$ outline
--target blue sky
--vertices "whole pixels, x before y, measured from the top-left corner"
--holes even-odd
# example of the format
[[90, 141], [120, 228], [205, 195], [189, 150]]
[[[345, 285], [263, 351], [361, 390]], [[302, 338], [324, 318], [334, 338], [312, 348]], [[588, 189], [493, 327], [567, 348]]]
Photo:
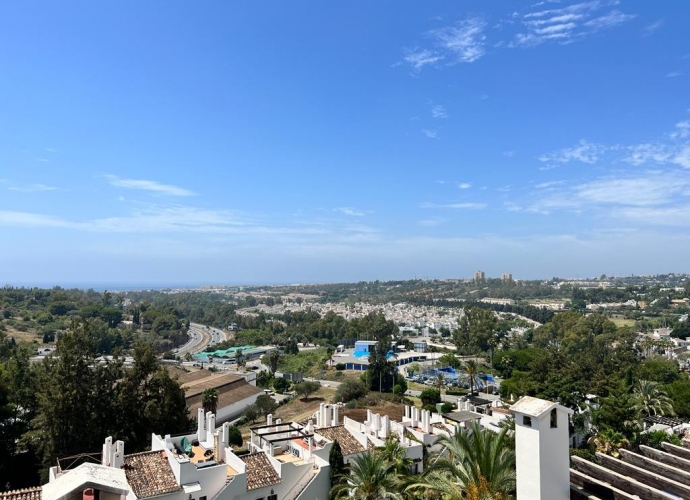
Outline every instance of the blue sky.
[[122, 284], [279, 283], [469, 276], [478, 268], [493, 276], [509, 271], [519, 278], [687, 271], [690, 219], [690, 3], [635, 1], [508, 1], [186, 2], [169, 0], [144, 2], [3, 2], [0, 9], [0, 282], [19, 284]]

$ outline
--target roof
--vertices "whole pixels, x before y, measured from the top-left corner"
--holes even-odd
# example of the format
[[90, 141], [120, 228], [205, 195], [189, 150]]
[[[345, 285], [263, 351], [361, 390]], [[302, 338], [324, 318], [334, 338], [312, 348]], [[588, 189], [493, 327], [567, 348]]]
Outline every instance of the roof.
[[36, 487], [0, 492], [0, 500], [41, 500], [42, 496], [42, 488], [39, 486]]
[[265, 453], [261, 452], [246, 455], [239, 457], [246, 465], [247, 492], [248, 491], [273, 485], [281, 483], [281, 479], [277, 472], [272, 465]]
[[145, 498], [181, 490], [173, 472], [164, 451], [151, 451], [126, 455], [124, 458], [124, 464], [123, 468], [125, 472], [127, 480], [131, 487], [135, 495], [139, 498]]
[[455, 422], [460, 423], [472, 420], [478, 420], [482, 418], [482, 415], [478, 413], [470, 411], [459, 411], [455, 412], [445, 413], [444, 412], [443, 417], [447, 419]]
[[492, 403], [492, 401], [488, 399], [481, 398], [477, 396], [468, 396], [467, 399], [472, 405], [477, 406], [481, 406], [488, 405]]
[[212, 388], [219, 389], [226, 385], [245, 380], [243, 376], [229, 373], [225, 374], [215, 374], [211, 372], [206, 372], [206, 377], [194, 379], [181, 383], [186, 392], [186, 397], [188, 397], [203, 393], [204, 390]]
[[366, 451], [364, 447], [342, 424], [338, 426], [318, 428], [314, 431], [318, 434], [331, 441], [337, 440], [341, 447], [342, 452], [344, 456]]
[[[235, 379], [225, 379], [226, 382], [216, 388], [218, 393], [217, 408], [220, 409], [237, 403], [251, 397], [263, 394], [263, 391], [255, 386], [248, 383], [243, 377], [230, 375], [229, 377], [239, 377]], [[186, 393], [186, 401], [191, 415], [196, 415], [197, 409], [202, 407], [202, 395], [203, 391], [198, 391], [195, 386], [193, 391]]]
[[549, 411], [553, 408], [558, 406], [565, 411], [572, 414], [573, 410], [559, 405], [558, 403], [541, 399], [528, 396], [523, 396], [517, 403], [513, 404], [510, 408], [511, 411], [517, 413], [521, 413], [529, 416], [538, 417]]
[[73, 496], [77, 491], [81, 496], [81, 491], [88, 487], [95, 487], [100, 490], [127, 496], [131, 489], [126, 477], [124, 470], [92, 463], [84, 463], [74, 469], [65, 472], [52, 481], [44, 485], [42, 489], [42, 500], [65, 500]]
[[676, 418], [654, 415], [653, 416], [645, 417], [644, 422], [652, 424], [659, 424], [666, 425], [671, 427], [675, 427], [683, 424], [683, 421]]

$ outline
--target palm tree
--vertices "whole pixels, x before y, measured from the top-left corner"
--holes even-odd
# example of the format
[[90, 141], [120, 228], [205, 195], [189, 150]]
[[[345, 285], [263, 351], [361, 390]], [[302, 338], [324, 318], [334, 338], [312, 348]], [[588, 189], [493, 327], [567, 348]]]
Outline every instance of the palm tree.
[[635, 388], [633, 392], [636, 406], [642, 415], [646, 416], [659, 415], [673, 415], [674, 413], [671, 399], [667, 395], [659, 386], [657, 382], [645, 380], [640, 380]]
[[279, 351], [275, 350], [268, 355], [269, 368], [272, 373], [275, 373], [277, 370], [280, 357]]
[[435, 380], [434, 381], [434, 386], [438, 389], [441, 396], [442, 396], [442, 390], [445, 384], [445, 376], [443, 372], [439, 371]]
[[213, 388], [203, 390], [201, 399], [202, 401], [202, 406], [204, 410], [204, 413], [209, 412], [209, 411], [215, 414], [217, 409], [218, 395], [217, 390]]
[[404, 476], [410, 473], [413, 460], [407, 456], [406, 449], [400, 443], [396, 435], [391, 435], [386, 439], [384, 447], [380, 449], [380, 453], [393, 467], [393, 469], [396, 473]]
[[344, 475], [342, 484], [336, 486], [333, 497], [337, 499], [360, 500], [377, 500], [382, 499], [395, 500], [403, 498], [397, 490], [399, 479], [392, 464], [379, 452], [375, 450], [370, 450], [351, 460], [349, 474]]
[[475, 385], [478, 389], [482, 381], [479, 377], [479, 366], [476, 360], [469, 360], [465, 362], [463, 379], [469, 383], [470, 387], [470, 395], [473, 395]]
[[594, 444], [597, 452], [603, 453], [617, 458], [619, 455], [619, 449], [624, 448], [630, 445], [630, 443], [624, 436], [624, 435], [611, 429], [604, 429], [604, 430], [593, 436], [588, 440], [588, 443]]
[[432, 454], [429, 467], [416, 484], [408, 486], [407, 490], [414, 491], [435, 490], [445, 499], [467, 499], [471, 498], [479, 500], [487, 499], [500, 500], [509, 498], [515, 488], [515, 453], [508, 448], [506, 441], [507, 428], [504, 428], [498, 433], [483, 429], [477, 422], [473, 422], [471, 428], [461, 428], [452, 436], [440, 436], [437, 442], [443, 449]]
[[243, 354], [242, 349], [238, 349], [235, 354], [235, 359], [238, 366], [238, 368], [246, 365], [246, 359], [244, 355]]

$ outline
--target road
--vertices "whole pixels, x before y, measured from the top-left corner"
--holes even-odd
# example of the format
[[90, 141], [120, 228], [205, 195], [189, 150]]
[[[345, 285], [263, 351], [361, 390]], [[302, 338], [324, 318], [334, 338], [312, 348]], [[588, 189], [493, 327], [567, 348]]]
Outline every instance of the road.
[[188, 352], [192, 354], [203, 351], [208, 346], [212, 346], [223, 341], [228, 340], [229, 335], [221, 330], [201, 324], [191, 323], [189, 329], [190, 340], [178, 349], [176, 353], [180, 356], [183, 356]]

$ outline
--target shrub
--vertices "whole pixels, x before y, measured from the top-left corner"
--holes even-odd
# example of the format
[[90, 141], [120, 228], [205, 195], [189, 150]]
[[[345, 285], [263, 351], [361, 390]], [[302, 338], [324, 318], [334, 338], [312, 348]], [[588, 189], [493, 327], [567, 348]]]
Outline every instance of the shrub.
[[404, 392], [400, 384], [396, 384], [393, 389], [393, 393], [396, 395], [403, 395], [405, 391]]
[[455, 407], [456, 406], [449, 402], [445, 402], [442, 407], [441, 412], [444, 413], [448, 413], [452, 412], [455, 408]]
[[440, 391], [434, 388], [428, 388], [423, 390], [420, 396], [423, 406], [432, 405], [432, 406], [442, 401], [441, 400]]
[[233, 425], [229, 427], [229, 434], [228, 432], [229, 440], [229, 444], [237, 446], [242, 446], [243, 442], [243, 438], [242, 437], [241, 432], [238, 427]]
[[344, 370], [346, 369], [346, 365], [343, 363], [338, 363], [335, 365], [335, 369], [341, 371], [339, 370]]
[[366, 395], [368, 391], [365, 385], [361, 380], [349, 378], [343, 381], [336, 392], [335, 399], [336, 401], [340, 401], [346, 403], [350, 401], [358, 399]]
[[277, 378], [273, 380], [273, 387], [275, 391], [282, 394], [283, 393], [288, 390], [290, 386], [290, 382], [286, 379], [282, 378]]

